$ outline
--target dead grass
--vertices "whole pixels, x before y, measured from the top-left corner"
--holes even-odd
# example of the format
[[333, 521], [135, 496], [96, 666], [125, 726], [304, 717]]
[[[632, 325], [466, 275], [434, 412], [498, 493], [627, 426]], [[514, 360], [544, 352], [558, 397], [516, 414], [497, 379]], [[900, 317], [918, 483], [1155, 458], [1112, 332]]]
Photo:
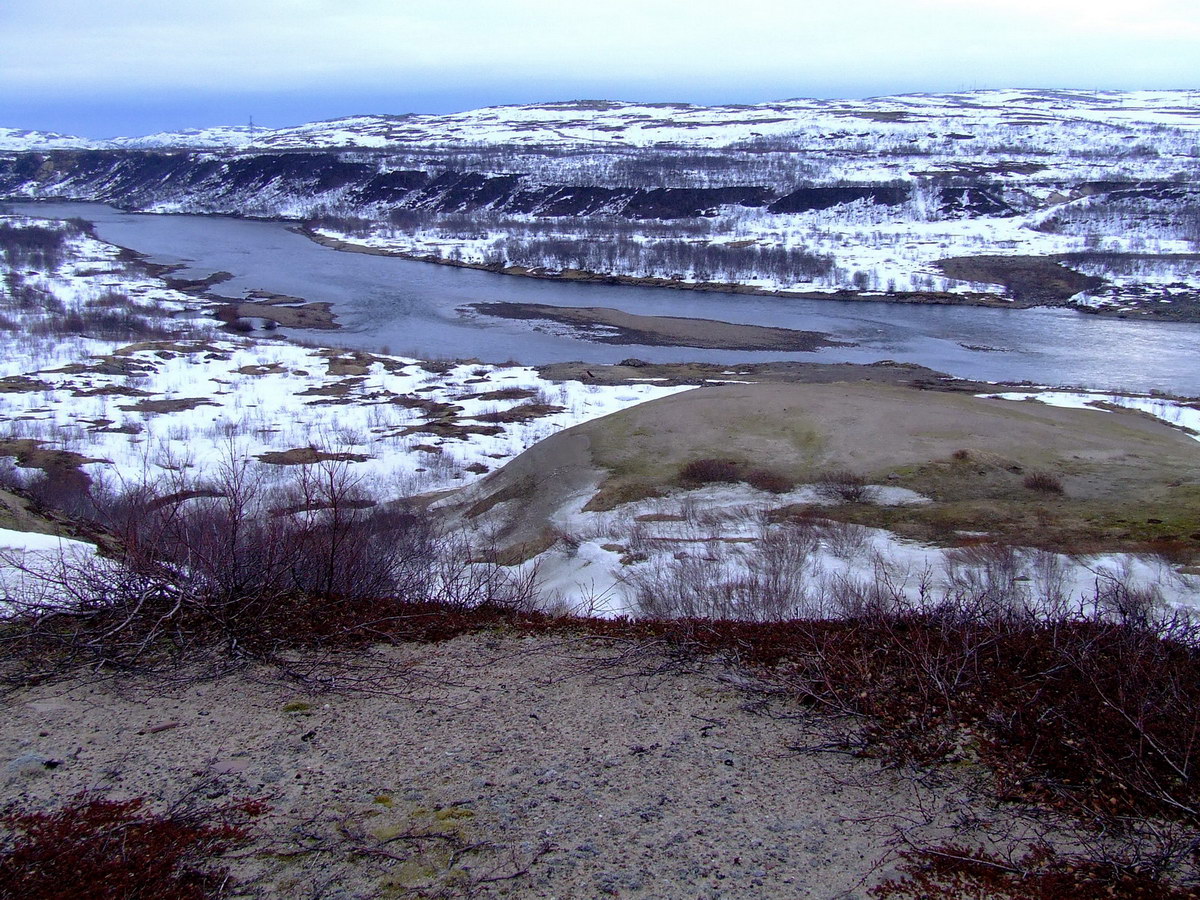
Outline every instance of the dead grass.
[[363, 462], [370, 458], [364, 455], [345, 452], [331, 452], [312, 447], [290, 449], [285, 451], [271, 451], [261, 454], [257, 457], [261, 462], [274, 465], [308, 465], [324, 462]]
[[618, 478], [610, 478], [604, 482], [583, 507], [584, 512], [598, 512], [609, 511], [625, 504], [664, 496], [666, 490], [663, 486], [642, 481], [630, 481]]

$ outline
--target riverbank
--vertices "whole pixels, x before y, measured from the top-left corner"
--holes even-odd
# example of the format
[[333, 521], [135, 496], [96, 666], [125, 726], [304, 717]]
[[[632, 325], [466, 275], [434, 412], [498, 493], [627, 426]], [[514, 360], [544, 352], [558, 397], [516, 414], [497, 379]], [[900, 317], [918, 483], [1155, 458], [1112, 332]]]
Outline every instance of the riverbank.
[[706, 293], [720, 293], [804, 300], [823, 300], [954, 306], [973, 306], [995, 308], [1030, 308], [1038, 304], [1013, 301], [997, 296], [981, 293], [918, 292], [879, 292], [844, 290], [812, 292], [773, 290], [748, 284], [712, 281], [687, 281], [680, 279], [637, 276], [566, 269], [561, 271], [456, 260], [429, 254], [420, 254], [359, 244], [322, 234], [302, 224], [290, 229], [325, 247], [341, 251], [398, 258], [447, 266], [528, 278], [591, 284], [651, 287]]
[[1102, 289], [1105, 280], [1077, 273], [1062, 265], [1070, 261], [1071, 253], [1043, 257], [1011, 256], [952, 257], [935, 263], [948, 275], [956, 273], [999, 285], [1005, 293], [930, 291], [878, 291], [841, 289], [829, 291], [787, 291], [734, 282], [700, 281], [596, 272], [571, 268], [559, 271], [515, 265], [457, 260], [436, 255], [365, 245], [323, 234], [304, 224], [290, 229], [322, 246], [341, 251], [396, 258], [525, 278], [588, 284], [650, 287], [702, 293], [720, 293], [785, 299], [1026, 310], [1042, 307], [1071, 309], [1081, 314], [1107, 318], [1200, 324], [1200, 295], [1171, 293], [1169, 305], [1162, 302], [1163, 295], [1143, 288], [1120, 290], [1120, 302], [1095, 303], [1075, 298], [1083, 292]]

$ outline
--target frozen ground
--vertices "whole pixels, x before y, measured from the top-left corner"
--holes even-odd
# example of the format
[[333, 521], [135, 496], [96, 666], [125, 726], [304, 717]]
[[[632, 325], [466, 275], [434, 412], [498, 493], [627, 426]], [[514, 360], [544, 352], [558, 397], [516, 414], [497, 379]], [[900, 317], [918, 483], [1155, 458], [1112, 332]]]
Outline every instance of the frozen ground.
[[[547, 602], [576, 613], [610, 616], [648, 614], [764, 619], [839, 615], [870, 604], [918, 607], [954, 598], [1015, 608], [1087, 612], [1133, 593], [1170, 607], [1200, 608], [1200, 576], [1161, 558], [1118, 553], [1074, 556], [1030, 548], [1003, 548], [988, 544], [951, 549], [904, 540], [885, 530], [815, 518], [799, 524], [774, 522], [771, 512], [793, 504], [832, 505], [835, 501], [810, 484], [784, 494], [770, 494], [740, 483], [677, 491], [668, 496], [626, 504], [605, 512], [584, 511], [591, 488], [566, 501], [552, 519], [558, 543], [524, 565], [536, 572]], [[885, 484], [866, 487], [871, 502], [886, 504], [923, 503], [925, 498]], [[478, 526], [484, 532], [506, 511], [502, 509]]]

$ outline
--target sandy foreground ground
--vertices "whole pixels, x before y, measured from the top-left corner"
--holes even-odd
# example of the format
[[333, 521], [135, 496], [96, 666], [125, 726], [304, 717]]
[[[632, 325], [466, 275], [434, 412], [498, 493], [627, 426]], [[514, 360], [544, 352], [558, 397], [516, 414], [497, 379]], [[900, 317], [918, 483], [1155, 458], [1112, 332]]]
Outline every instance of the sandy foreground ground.
[[714, 660], [681, 664], [651, 649], [576, 639], [484, 634], [439, 644], [380, 649], [333, 660], [297, 659], [294, 672], [252, 667], [209, 679], [194, 673], [75, 680], [16, 690], [3, 698], [0, 719], [0, 801], [26, 808], [51, 805], [84, 789], [119, 798], [146, 794], [159, 808], [185, 798], [205, 805], [246, 796], [267, 798], [273, 812], [255, 825], [256, 841], [233, 858], [234, 896], [308, 898], [442, 896], [726, 898], [775, 897], [860, 898], [889, 873], [903, 836], [916, 842], [968, 836], [994, 814], [948, 777], [893, 770], [843, 753], [800, 751], [831, 740], [803, 711]]

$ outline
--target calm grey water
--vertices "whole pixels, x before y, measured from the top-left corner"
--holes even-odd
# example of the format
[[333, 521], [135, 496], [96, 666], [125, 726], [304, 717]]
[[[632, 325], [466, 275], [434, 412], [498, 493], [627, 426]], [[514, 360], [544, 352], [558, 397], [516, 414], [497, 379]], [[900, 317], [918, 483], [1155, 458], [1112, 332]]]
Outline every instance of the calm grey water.
[[[724, 363], [792, 359], [825, 362], [911, 361], [962, 377], [1200, 395], [1200, 325], [1152, 323], [1092, 317], [1065, 310], [1009, 310], [803, 300], [685, 292], [651, 288], [577, 284], [519, 278], [412, 261], [330, 250], [289, 231], [284, 224], [222, 217], [128, 214], [97, 203], [17, 204], [17, 211], [32, 215], [88, 218], [103, 239], [142, 252], [158, 263], [185, 263], [184, 276], [200, 276], [223, 270], [236, 275], [214, 291], [233, 298], [255, 289], [331, 302], [343, 329], [308, 334], [323, 343], [424, 357], [477, 357], [490, 363], [512, 359], [529, 364], [571, 360], [613, 362], [632, 356], [657, 361], [705, 360]], [[636, 346], [612, 346], [534, 329], [530, 323], [471, 317], [460, 310], [476, 301], [504, 301], [576, 306], [607, 306], [635, 313], [698, 317], [824, 332], [859, 345], [804, 354], [730, 352]], [[999, 353], [970, 350], [967, 346], [998, 348]]]

